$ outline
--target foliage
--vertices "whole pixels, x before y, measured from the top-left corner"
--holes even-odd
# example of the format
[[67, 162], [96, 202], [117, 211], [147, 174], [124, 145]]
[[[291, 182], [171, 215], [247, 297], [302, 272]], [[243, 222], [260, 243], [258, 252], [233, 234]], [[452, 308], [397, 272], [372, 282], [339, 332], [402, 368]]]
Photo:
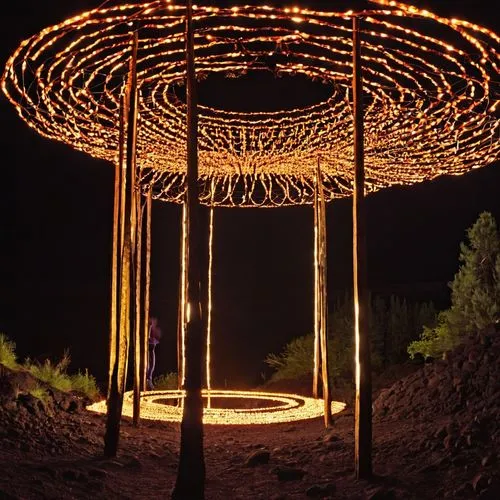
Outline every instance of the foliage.
[[[435, 322], [436, 313], [432, 303], [418, 303], [411, 305], [404, 299], [392, 296], [387, 299], [377, 296], [370, 299], [369, 319], [372, 344], [372, 365], [375, 370], [386, 364], [401, 361], [407, 357], [406, 350], [409, 341], [416, 338], [425, 322]], [[354, 309], [352, 297], [347, 295], [342, 299], [338, 299], [329, 313], [328, 322], [328, 350], [329, 372], [333, 382], [340, 378], [348, 379], [353, 375], [354, 353], [353, 337], [354, 325]], [[280, 354], [269, 354], [264, 361], [275, 370], [271, 380], [296, 379], [312, 373], [313, 365], [314, 335], [310, 334], [291, 340]]]
[[85, 373], [77, 372], [79, 373], [70, 376], [71, 386], [71, 390], [82, 394], [92, 400], [96, 400], [99, 398], [100, 394], [95, 377], [89, 374], [87, 369]]
[[30, 395], [44, 402], [47, 400], [48, 396], [46, 389], [39, 385], [34, 386], [36, 387], [31, 388], [28, 392]]
[[426, 357], [437, 357], [461, 343], [464, 337], [499, 321], [500, 317], [500, 235], [495, 220], [489, 212], [483, 212], [474, 224], [467, 231], [468, 243], [461, 242], [459, 260], [461, 265], [453, 281], [448, 284], [451, 289], [451, 308], [440, 313], [437, 326], [424, 328], [421, 338], [408, 346], [408, 352], [412, 358], [418, 353]]
[[60, 361], [54, 364], [50, 359], [46, 359], [43, 363], [33, 362], [28, 358], [25, 362], [25, 367], [33, 376], [55, 388], [61, 391], [67, 392], [71, 391], [72, 387], [70, 376], [66, 372], [70, 362], [70, 358], [68, 352], [66, 351]]
[[[95, 401], [99, 396], [99, 390], [95, 378], [89, 374], [87, 370], [83, 373], [79, 372], [70, 376], [67, 372], [71, 360], [68, 351], [64, 352], [63, 356], [59, 362], [54, 363], [48, 359], [42, 363], [28, 359], [27, 357], [22, 366], [16, 362], [15, 343], [9, 340], [5, 334], [0, 333], [0, 364], [12, 369], [25, 369], [36, 378], [54, 388], [66, 392], [74, 391], [82, 394]], [[37, 385], [29, 393], [41, 400], [45, 400], [46, 392], [41, 386]]]
[[0, 332], [0, 363], [8, 368], [13, 369], [17, 367], [16, 357], [15, 350], [15, 344], [12, 340], [11, 342], [6, 335]]
[[272, 378], [273, 380], [290, 379], [295, 379], [307, 374], [311, 373], [312, 369], [314, 342], [314, 338], [312, 334], [303, 336], [294, 339], [286, 345], [282, 353], [278, 354], [269, 354], [265, 361], [268, 365], [275, 369], [276, 371]]
[[162, 390], [174, 390], [178, 388], [178, 376], [176, 372], [171, 372], [164, 374], [160, 375], [154, 379], [154, 385], [155, 389]]

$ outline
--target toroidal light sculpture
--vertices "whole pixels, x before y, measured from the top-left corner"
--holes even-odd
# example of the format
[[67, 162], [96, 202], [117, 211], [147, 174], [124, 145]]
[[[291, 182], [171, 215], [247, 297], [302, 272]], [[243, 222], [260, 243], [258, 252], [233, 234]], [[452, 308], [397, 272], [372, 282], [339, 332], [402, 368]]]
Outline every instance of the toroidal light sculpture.
[[[199, 105], [199, 163], [201, 202], [215, 206], [272, 207], [313, 202], [315, 164], [320, 156], [326, 201], [351, 194], [353, 187], [351, 83], [352, 71], [352, 15], [362, 17], [362, 52], [364, 104], [366, 188], [368, 192], [396, 184], [413, 184], [445, 174], [461, 174], [497, 160], [499, 149], [494, 81], [498, 79], [498, 36], [490, 30], [459, 19], [451, 20], [397, 1], [374, 0], [358, 11], [321, 12], [297, 7], [281, 9], [263, 5], [226, 8], [199, 5], [194, 8], [196, 76], [200, 81], [215, 73], [234, 78], [256, 71], [272, 71], [276, 77], [300, 74], [323, 82], [332, 90], [329, 99], [306, 108], [260, 113], [230, 111]], [[185, 83], [184, 7], [159, 0], [145, 3], [107, 4], [48, 28], [21, 43], [8, 62], [2, 80], [2, 89], [26, 122], [44, 136], [64, 142], [95, 157], [116, 161], [119, 139], [119, 104], [127, 73], [132, 32], [139, 31], [138, 74], [140, 124], [137, 141], [137, 158], [142, 186], [152, 185], [155, 199], [181, 202], [185, 188], [186, 154], [185, 104], [177, 98], [174, 88]]]
[[[282, 423], [317, 418], [323, 415], [323, 400], [291, 394], [247, 391], [212, 390], [203, 392], [203, 398], [212, 400], [212, 405], [204, 409], [203, 422], [207, 424], [222, 425], [240, 425]], [[141, 394], [141, 416], [146, 419], [173, 422], [180, 422], [182, 417], [182, 405], [177, 406], [178, 400], [184, 398], [184, 392], [176, 390], [150, 391]], [[250, 407], [232, 408], [226, 406], [219, 408], [213, 404], [218, 399], [232, 399], [249, 402]], [[133, 412], [133, 394], [131, 390], [125, 394], [123, 409], [123, 415], [131, 417]], [[87, 409], [100, 413], [106, 413], [106, 402], [102, 401], [88, 406]], [[333, 402], [331, 406], [332, 415], [344, 410], [345, 404], [340, 402]], [[252, 402], [268, 402], [264, 407], [252, 407]]]

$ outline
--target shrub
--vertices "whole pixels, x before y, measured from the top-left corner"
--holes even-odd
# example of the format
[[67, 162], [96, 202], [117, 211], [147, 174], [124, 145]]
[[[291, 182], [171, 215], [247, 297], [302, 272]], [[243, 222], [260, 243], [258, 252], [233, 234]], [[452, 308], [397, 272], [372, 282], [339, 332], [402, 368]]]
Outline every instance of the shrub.
[[15, 344], [12, 340], [11, 342], [6, 335], [0, 332], [0, 364], [1, 364], [8, 368], [13, 369], [17, 367], [16, 357], [15, 350]]
[[42, 402], [46, 402], [48, 398], [48, 394], [45, 388], [44, 388], [39, 385], [34, 386], [36, 387], [31, 388], [28, 392], [30, 395], [42, 401]]
[[70, 358], [68, 352], [66, 351], [60, 361], [54, 364], [47, 358], [43, 363], [33, 362], [29, 359], [26, 360], [24, 366], [33, 376], [55, 388], [61, 391], [68, 392], [72, 390], [72, 384], [70, 376], [66, 372], [70, 362]]
[[265, 361], [268, 365], [277, 371], [272, 375], [271, 380], [292, 379], [296, 379], [308, 374], [312, 373], [313, 354], [314, 344], [314, 336], [310, 334], [305, 336], [299, 337], [294, 339], [286, 345], [282, 353], [278, 354], [270, 354], [266, 357]]
[[160, 375], [154, 379], [154, 385], [155, 389], [162, 390], [174, 390], [178, 388], [178, 376], [176, 372], [168, 372], [170, 373]]
[[99, 390], [97, 386], [96, 380], [91, 374], [90, 376], [86, 369], [85, 373], [78, 372], [77, 374], [70, 376], [71, 390], [82, 394], [92, 400], [96, 400], [99, 398], [100, 394]]

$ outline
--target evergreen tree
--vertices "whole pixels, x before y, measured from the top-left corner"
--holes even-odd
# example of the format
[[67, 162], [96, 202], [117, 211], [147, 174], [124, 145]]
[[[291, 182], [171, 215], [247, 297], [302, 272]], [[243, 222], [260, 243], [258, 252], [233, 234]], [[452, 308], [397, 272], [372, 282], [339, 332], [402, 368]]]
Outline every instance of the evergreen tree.
[[425, 327], [420, 339], [410, 344], [407, 350], [411, 356], [420, 353], [427, 357], [435, 357], [459, 344], [465, 336], [499, 322], [500, 318], [500, 235], [494, 217], [489, 212], [483, 212], [473, 226], [467, 230], [468, 243], [461, 243], [459, 260], [462, 264], [450, 285], [451, 291], [451, 308], [439, 314], [437, 327]]

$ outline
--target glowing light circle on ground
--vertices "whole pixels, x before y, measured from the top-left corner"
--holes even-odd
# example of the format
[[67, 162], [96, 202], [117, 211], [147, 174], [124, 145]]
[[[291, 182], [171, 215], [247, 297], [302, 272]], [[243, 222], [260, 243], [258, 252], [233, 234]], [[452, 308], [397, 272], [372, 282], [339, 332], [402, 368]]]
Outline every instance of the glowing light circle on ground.
[[[223, 425], [247, 425], [281, 423], [311, 419], [323, 416], [323, 399], [315, 399], [298, 395], [281, 393], [246, 391], [218, 390], [210, 390], [210, 400], [227, 399], [248, 400], [249, 404], [244, 408], [205, 408], [203, 419], [204, 424]], [[171, 422], [182, 422], [182, 408], [174, 403], [184, 396], [184, 392], [177, 390], [166, 390], [164, 391], [149, 391], [141, 393], [141, 418]], [[133, 417], [133, 391], [125, 393], [122, 416]], [[100, 413], [106, 413], [106, 402], [102, 401], [86, 407], [88, 410]], [[345, 409], [345, 404], [341, 402], [332, 402], [332, 415]], [[269, 403], [262, 407], [252, 408], [252, 401], [264, 402]], [[209, 395], [205, 389], [203, 396], [206, 402]], [[167, 405], [166, 401], [173, 401]]]
[[[242, 113], [200, 106], [199, 126], [201, 202], [222, 206], [277, 206], [312, 203], [315, 165], [320, 157], [326, 199], [351, 195], [353, 187], [352, 124], [352, 11], [340, 10], [350, 2], [333, 2], [338, 12], [321, 12], [308, 9], [247, 6], [228, 8], [198, 5], [194, 11], [196, 72], [199, 80], [216, 73], [235, 79], [253, 72], [271, 71], [275, 77], [301, 75], [324, 82], [332, 90], [329, 100], [307, 107], [266, 113]], [[153, 185], [155, 198], [181, 202], [185, 188], [186, 148], [185, 105], [176, 98], [175, 87], [183, 84], [185, 72], [184, 43], [184, 6], [159, 0], [143, 3], [109, 3], [50, 27], [22, 42], [7, 63], [1, 86], [21, 117], [41, 135], [64, 142], [95, 157], [116, 161], [118, 148], [119, 104], [125, 85], [133, 29], [139, 32], [138, 83], [140, 89], [138, 155], [142, 186]], [[499, 38], [494, 32], [463, 20], [443, 18], [427, 10], [390, 0], [365, 1], [366, 8], [355, 13], [362, 17], [362, 63], [364, 71], [365, 116], [365, 167], [368, 192], [395, 184], [413, 184], [445, 174], [461, 174], [497, 160], [499, 151], [499, 122], [495, 114], [498, 98]]]

